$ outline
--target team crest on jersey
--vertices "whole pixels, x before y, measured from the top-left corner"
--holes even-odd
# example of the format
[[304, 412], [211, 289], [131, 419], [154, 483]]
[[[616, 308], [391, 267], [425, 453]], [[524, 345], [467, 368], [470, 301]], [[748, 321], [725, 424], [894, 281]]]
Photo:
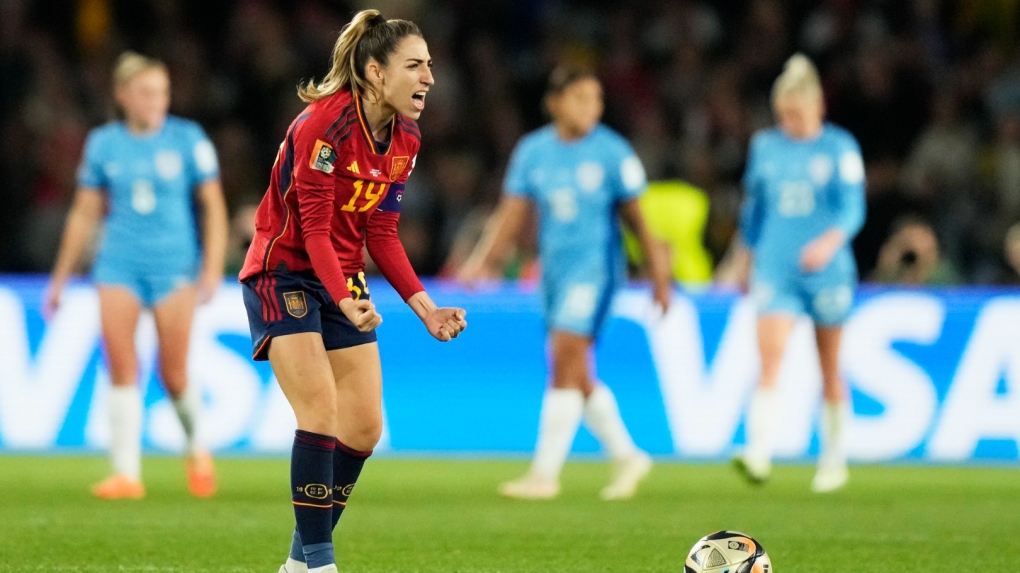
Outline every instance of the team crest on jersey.
[[328, 174], [333, 172], [335, 163], [337, 156], [332, 147], [328, 144], [320, 140], [316, 140], [315, 146], [309, 164], [312, 169], [318, 170]]
[[391, 158], [391, 167], [389, 175], [389, 178], [391, 182], [397, 181], [407, 165], [410, 159], [408, 156], [396, 156]]
[[283, 296], [288, 314], [296, 318], [302, 318], [307, 315], [308, 309], [306, 302], [305, 294], [303, 291], [283, 292]]

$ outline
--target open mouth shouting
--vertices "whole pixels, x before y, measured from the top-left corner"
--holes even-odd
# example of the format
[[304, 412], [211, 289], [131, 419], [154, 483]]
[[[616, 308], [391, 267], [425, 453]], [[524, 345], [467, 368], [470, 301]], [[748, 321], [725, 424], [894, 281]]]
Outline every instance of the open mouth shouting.
[[415, 92], [412, 96], [412, 105], [415, 110], [419, 112], [424, 111], [425, 103], [425, 98], [427, 91], [425, 90]]

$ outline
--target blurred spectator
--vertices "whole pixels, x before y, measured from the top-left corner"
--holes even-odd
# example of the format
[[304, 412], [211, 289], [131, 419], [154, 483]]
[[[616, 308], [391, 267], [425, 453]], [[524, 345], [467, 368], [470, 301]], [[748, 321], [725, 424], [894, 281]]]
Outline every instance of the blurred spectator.
[[[712, 280], [712, 259], [702, 243], [709, 212], [708, 196], [704, 191], [684, 181], [670, 180], [650, 182], [646, 191], [639, 199], [641, 210], [649, 230], [667, 251], [673, 280], [689, 286], [705, 286]], [[630, 231], [625, 231], [625, 241], [628, 257], [636, 266], [642, 266], [645, 259], [637, 240]]]
[[922, 219], [915, 217], [908, 217], [899, 221], [895, 226], [889, 239], [883, 246], [879, 255], [878, 264], [871, 277], [874, 282], [912, 286], [927, 285], [951, 285], [960, 283], [960, 277], [950, 262], [944, 259], [940, 253], [939, 244], [934, 231], [930, 225]]
[[[794, 1], [638, 0], [628, 3], [554, 1], [475, 3], [452, 0], [388, 0], [379, 6], [387, 17], [407, 17], [420, 22], [435, 62], [436, 81], [420, 126], [427, 145], [408, 184], [402, 229], [422, 275], [440, 272], [470, 214], [493, 204], [514, 142], [545, 120], [538, 105], [548, 69], [566, 58], [598, 68], [608, 92], [606, 122], [633, 141], [652, 178], [681, 178], [704, 190], [710, 202], [704, 243], [717, 262], [732, 240], [749, 135], [771, 121], [768, 88], [784, 59], [800, 48], [820, 63], [830, 117], [858, 137], [867, 163], [869, 219], [854, 244], [860, 270], [869, 275], [896, 219], [909, 212], [923, 212], [941, 239], [940, 252], [970, 281], [994, 281], [1001, 266], [1001, 246], [1007, 227], [1020, 218], [1020, 12], [1015, 1], [859, 0]], [[227, 0], [219, 2], [180, 0], [89, 0], [60, 11], [42, 0], [0, 0], [0, 202], [0, 272], [45, 270], [53, 260], [53, 230], [65, 214], [82, 133], [113, 117], [107, 71], [116, 52], [128, 47], [168, 61], [174, 88], [173, 112], [199, 119], [218, 145], [228, 206], [234, 214], [260, 199], [285, 126], [302, 109], [294, 87], [321, 69], [338, 31], [363, 1], [307, 0]]]

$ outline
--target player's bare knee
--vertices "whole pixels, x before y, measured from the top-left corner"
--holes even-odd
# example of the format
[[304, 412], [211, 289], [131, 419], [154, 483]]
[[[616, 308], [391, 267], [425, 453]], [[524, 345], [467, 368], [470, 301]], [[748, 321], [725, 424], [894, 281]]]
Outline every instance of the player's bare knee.
[[348, 436], [341, 437], [341, 441], [346, 445], [356, 450], [363, 451], [370, 451], [374, 449], [381, 438], [382, 432], [382, 424], [380, 420], [379, 424], [373, 423], [365, 424], [358, 428]]

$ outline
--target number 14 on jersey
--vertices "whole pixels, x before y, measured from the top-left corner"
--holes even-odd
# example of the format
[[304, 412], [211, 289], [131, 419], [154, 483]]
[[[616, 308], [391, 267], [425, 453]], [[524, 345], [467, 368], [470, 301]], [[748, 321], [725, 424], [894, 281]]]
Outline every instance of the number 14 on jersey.
[[388, 184], [371, 181], [356, 180], [353, 184], [354, 192], [349, 202], [341, 207], [342, 210], [348, 212], [365, 212], [372, 208], [380, 199], [385, 193]]

